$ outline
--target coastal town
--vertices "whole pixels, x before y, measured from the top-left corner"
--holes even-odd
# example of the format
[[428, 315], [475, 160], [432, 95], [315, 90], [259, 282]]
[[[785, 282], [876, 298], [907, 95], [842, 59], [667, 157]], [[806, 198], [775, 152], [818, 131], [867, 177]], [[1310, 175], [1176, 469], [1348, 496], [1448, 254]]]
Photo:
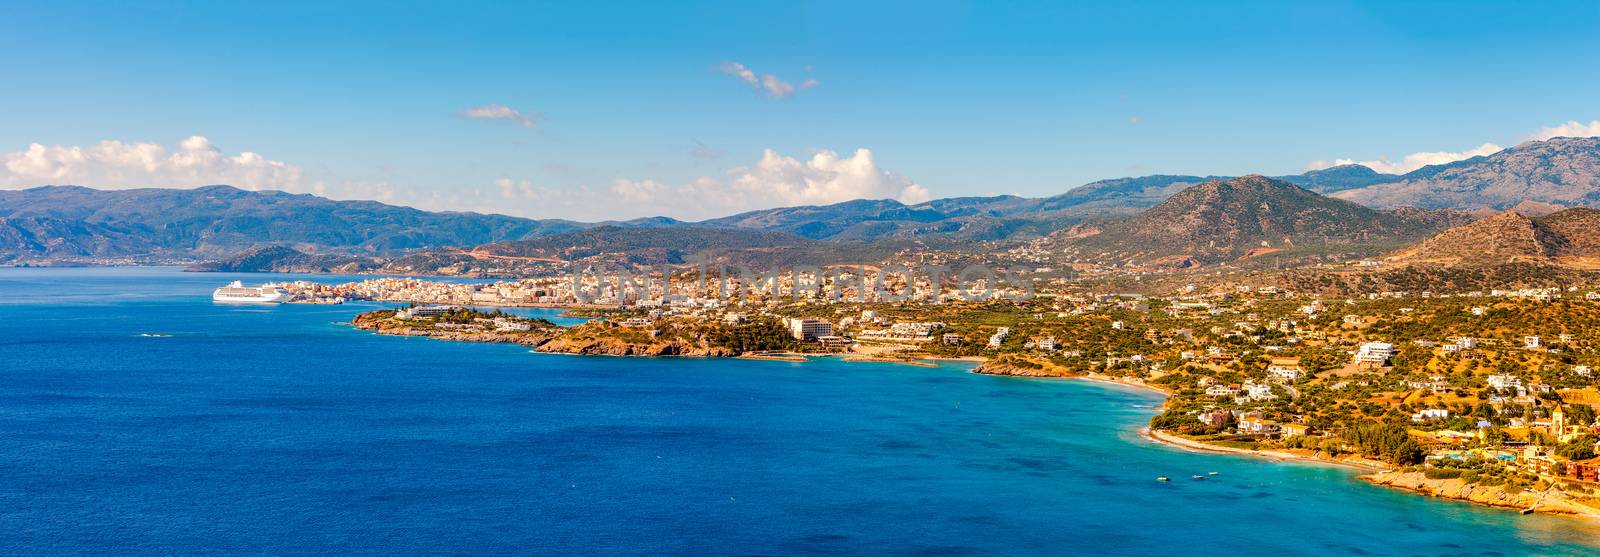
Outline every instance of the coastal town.
[[[867, 272], [792, 297], [792, 281], [768, 290], [735, 280], [720, 286], [687, 281], [680, 290], [576, 281], [565, 277], [477, 283], [382, 277], [338, 285], [304, 282], [284, 285], [298, 299], [403, 301], [408, 307], [364, 313], [354, 323], [377, 332], [470, 341], [521, 343], [541, 352], [804, 359], [822, 354], [911, 364], [937, 357], [980, 360], [976, 373], [1030, 377], [1085, 377], [1161, 390], [1169, 399], [1149, 427], [1150, 439], [1190, 448], [1361, 467], [1373, 483], [1527, 512], [1600, 516], [1600, 376], [1600, 291], [1575, 287], [1491, 290], [1450, 294], [1395, 291], [1345, 298], [1308, 296], [1276, 288], [1237, 287], [1224, 291], [1186, 286], [1166, 295], [979, 286], [976, 300], [922, 282], [884, 279]], [[489, 309], [515, 306], [559, 307], [590, 320], [570, 328]], [[597, 291], [586, 301], [573, 293], [574, 286]]]

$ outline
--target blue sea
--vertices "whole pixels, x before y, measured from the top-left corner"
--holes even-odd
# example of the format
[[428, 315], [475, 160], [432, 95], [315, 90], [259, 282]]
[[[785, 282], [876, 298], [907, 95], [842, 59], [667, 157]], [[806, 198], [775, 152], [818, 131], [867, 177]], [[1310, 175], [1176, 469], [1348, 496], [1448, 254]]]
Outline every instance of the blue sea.
[[0, 269], [0, 554], [118, 554], [1090, 555], [1600, 555], [1600, 528], [1572, 518], [1526, 516], [1367, 486], [1348, 469], [1184, 452], [1143, 441], [1136, 432], [1161, 403], [1152, 393], [1080, 381], [1001, 378], [970, 374], [970, 363], [931, 368], [818, 359], [807, 363], [540, 355], [519, 347], [378, 336], [340, 324], [378, 304], [251, 306], [213, 305], [208, 292], [233, 278], [253, 283], [286, 278], [338, 281], [344, 278], [187, 273], [162, 268]]

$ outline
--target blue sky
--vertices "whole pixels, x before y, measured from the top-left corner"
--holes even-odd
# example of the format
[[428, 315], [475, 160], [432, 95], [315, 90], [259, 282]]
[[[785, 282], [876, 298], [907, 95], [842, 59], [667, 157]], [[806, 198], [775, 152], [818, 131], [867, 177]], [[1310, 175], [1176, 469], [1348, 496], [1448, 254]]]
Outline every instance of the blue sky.
[[[6, 157], [5, 188], [69, 181], [95, 187], [188, 187], [216, 181], [422, 206], [592, 220], [661, 214], [694, 219], [751, 207], [869, 197], [923, 198], [1006, 193], [1043, 197], [1100, 178], [1159, 173], [1226, 174], [1300, 172], [1315, 161], [1349, 159], [1402, 170], [1405, 155], [1514, 145], [1552, 126], [1598, 120], [1600, 3], [1172, 2], [1075, 4], [1052, 2], [759, 3], [424, 3], [37, 2], [11, 5], [0, 22], [0, 76], [0, 157]], [[731, 62], [796, 89], [780, 98], [726, 70]], [[473, 119], [503, 106], [528, 119]]]

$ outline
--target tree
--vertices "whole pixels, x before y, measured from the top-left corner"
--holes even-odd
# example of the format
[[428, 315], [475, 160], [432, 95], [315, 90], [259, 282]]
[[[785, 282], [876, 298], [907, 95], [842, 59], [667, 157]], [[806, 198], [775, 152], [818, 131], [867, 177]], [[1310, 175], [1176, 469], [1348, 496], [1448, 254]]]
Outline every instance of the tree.
[[1422, 461], [1424, 454], [1419, 445], [1412, 439], [1404, 426], [1391, 423], [1389, 424], [1371, 424], [1354, 427], [1345, 433], [1345, 440], [1355, 447], [1362, 454], [1385, 459], [1397, 465], [1413, 464]]
[[1487, 445], [1496, 446], [1503, 444], [1507, 437], [1504, 430], [1497, 426], [1491, 426], [1483, 429], [1484, 439]]
[[1176, 430], [1188, 426], [1190, 427], [1202, 425], [1194, 416], [1175, 409], [1170, 409], [1151, 419], [1151, 425], [1152, 429], [1163, 430]]
[[1596, 414], [1594, 408], [1585, 404], [1575, 404], [1566, 407], [1565, 411], [1568, 423], [1583, 425], [1589, 424], [1595, 422]]
[[1596, 452], [1594, 446], [1598, 438], [1593, 435], [1585, 435], [1571, 441], [1561, 444], [1555, 449], [1555, 453], [1559, 456], [1572, 460], [1588, 460], [1596, 457]]

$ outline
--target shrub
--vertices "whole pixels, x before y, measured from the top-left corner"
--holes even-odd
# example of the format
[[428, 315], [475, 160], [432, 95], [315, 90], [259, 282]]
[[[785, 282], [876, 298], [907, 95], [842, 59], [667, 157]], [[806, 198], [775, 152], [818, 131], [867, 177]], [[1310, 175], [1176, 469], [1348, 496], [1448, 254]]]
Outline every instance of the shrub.
[[1429, 479], [1455, 479], [1462, 476], [1462, 471], [1457, 469], [1448, 469], [1432, 468], [1424, 471], [1424, 476]]

